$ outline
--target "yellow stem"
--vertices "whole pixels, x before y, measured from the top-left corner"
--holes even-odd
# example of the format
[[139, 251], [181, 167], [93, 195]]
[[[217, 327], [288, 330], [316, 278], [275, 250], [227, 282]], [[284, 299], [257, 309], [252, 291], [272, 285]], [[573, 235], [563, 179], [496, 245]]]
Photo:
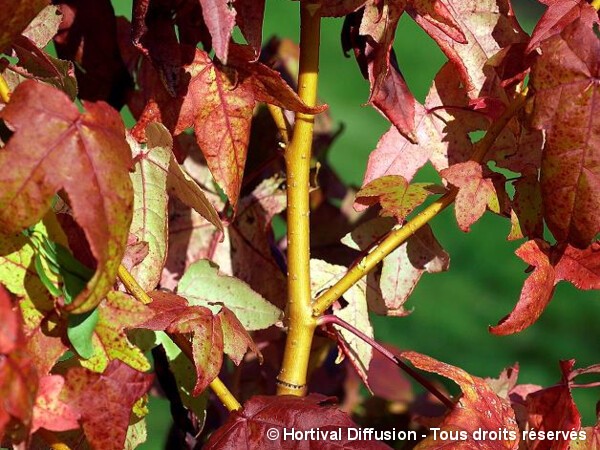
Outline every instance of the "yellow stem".
[[[118, 269], [118, 276], [129, 292], [141, 303], [148, 304], [152, 302], [151, 298], [143, 289], [127, 269], [121, 264]], [[239, 403], [219, 378], [216, 378], [210, 383], [210, 387], [218, 398], [229, 411], [232, 411], [241, 409], [241, 405]]]
[[[318, 318], [338, 299], [351, 287], [372, 270], [375, 266], [419, 229], [453, 202], [456, 196], [457, 191], [453, 189], [431, 204], [404, 225], [393, 229], [382, 242], [354, 266], [336, 283], [315, 300], [313, 307], [313, 317]], [[475, 145], [475, 149], [471, 159], [475, 161], [481, 162], [499, 135], [518, 110], [524, 105], [528, 91], [526, 87], [508, 107], [500, 118], [494, 122], [484, 137]]]
[[[281, 371], [278, 377], [278, 394], [302, 396], [306, 393], [307, 368], [309, 363], [312, 340], [316, 322], [312, 315], [310, 281], [309, 188], [311, 155], [313, 134], [314, 116], [297, 112], [291, 142], [286, 151], [287, 188], [288, 288], [288, 332]], [[316, 105], [317, 93], [320, 35], [320, 3], [311, 3], [304, 1], [300, 3], [301, 15], [301, 27], [298, 93], [301, 99], [309, 106]]]
[[6, 81], [2, 75], [0, 75], [0, 98], [4, 103], [8, 103], [10, 99], [10, 90], [8, 85]]
[[215, 378], [210, 384], [210, 387], [215, 394], [228, 411], [234, 411], [242, 409], [240, 404], [228, 389], [219, 378]]
[[68, 445], [60, 441], [57, 436], [53, 433], [45, 429], [41, 428], [38, 431], [39, 434], [49, 446], [50, 449], [55, 450], [71, 450]]
[[267, 107], [275, 123], [282, 138], [283, 142], [286, 146], [289, 144], [290, 126], [284, 115], [283, 111], [280, 107], [271, 104], [267, 104]]
[[144, 304], [148, 304], [152, 302], [151, 298], [143, 289], [137, 282], [135, 279], [123, 265], [120, 265], [118, 269], [118, 276], [121, 281], [129, 292], [139, 301]]
[[600, 10], [600, 0], [594, 0], [591, 2], [591, 6], [597, 10], [597, 11]]

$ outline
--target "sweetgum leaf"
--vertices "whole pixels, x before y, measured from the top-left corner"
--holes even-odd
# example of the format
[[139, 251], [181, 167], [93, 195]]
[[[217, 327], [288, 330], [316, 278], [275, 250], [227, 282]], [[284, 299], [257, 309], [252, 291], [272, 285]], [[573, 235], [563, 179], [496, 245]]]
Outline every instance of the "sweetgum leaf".
[[76, 73], [79, 89], [79, 98], [83, 100], [96, 101], [102, 100], [119, 110], [123, 106], [127, 92], [133, 88], [133, 83], [120, 55], [117, 40], [117, 32], [116, 21], [112, 4], [109, 0], [96, 0], [90, 3], [86, 0], [58, 0], [53, 3], [58, 4], [63, 17], [58, 34], [54, 38], [57, 56], [62, 59], [73, 61], [76, 68]]
[[178, 294], [186, 298], [190, 304], [209, 308], [216, 314], [220, 309], [222, 305], [230, 309], [241, 322], [244, 328], [248, 330], [258, 330], [267, 328], [277, 322], [282, 317], [282, 312], [249, 287], [246, 283], [236, 278], [219, 273], [218, 267], [206, 260], [201, 260], [190, 265], [181, 279], [177, 290]]
[[524, 235], [530, 239], [541, 238], [543, 233], [543, 209], [540, 185], [536, 173], [525, 175], [514, 182], [515, 193], [513, 201], [513, 207], [518, 219], [519, 225]]
[[228, 54], [232, 31], [235, 25], [236, 11], [230, 5], [227, 0], [199, 0], [202, 7], [202, 12], [205, 23], [211, 35], [213, 47], [216, 55], [225, 65], [227, 62]]
[[163, 292], [155, 291], [152, 295], [153, 301], [150, 306], [155, 316], [139, 326], [157, 331], [164, 330], [194, 364], [197, 376], [192, 394], [195, 396], [203, 392], [219, 373], [223, 360], [224, 342], [220, 316], [212, 313], [210, 309], [202, 306], [189, 306], [186, 299], [177, 295]]
[[148, 253], [142, 261], [131, 269], [131, 273], [145, 291], [153, 290], [158, 284], [162, 270], [166, 260], [167, 244], [167, 213], [168, 197], [166, 193], [168, 173], [171, 157], [171, 148], [156, 139], [151, 132], [144, 150], [134, 142], [131, 143], [133, 157], [136, 162], [134, 166], [134, 171], [130, 174], [134, 190], [134, 207], [130, 233], [136, 237], [139, 242], [147, 242]]
[[549, 260], [547, 253], [547, 244], [539, 240], [532, 240], [523, 244], [515, 253], [527, 263], [535, 267], [533, 272], [524, 283], [519, 300], [513, 311], [506, 317], [500, 321], [498, 325], [490, 327], [491, 332], [498, 335], [505, 335], [519, 332], [531, 325], [538, 319], [552, 298], [555, 282], [555, 270]]
[[[332, 404], [333, 398], [311, 393], [306, 397], [284, 396], [254, 396], [245, 403], [243, 409], [230, 414], [225, 424], [212, 434], [205, 446], [206, 450], [231, 449], [247, 450], [259, 448], [267, 450], [273, 449], [292, 448], [300, 450], [332, 449], [332, 439], [305, 439], [294, 441], [292, 445], [284, 437], [284, 429], [303, 431], [319, 428], [322, 432], [331, 432], [335, 431], [339, 433], [335, 439], [335, 447], [342, 449], [360, 448], [365, 450], [388, 449], [389, 447], [380, 442], [361, 439], [352, 440], [348, 434], [348, 429], [357, 427], [350, 417]], [[273, 440], [267, 439], [268, 429], [276, 429], [280, 434]], [[323, 423], [323, 417], [327, 417], [327, 424]]]
[[591, 27], [593, 22], [598, 22], [598, 17], [597, 13], [589, 3], [584, 0], [556, 0], [547, 2], [548, 7], [536, 25], [533, 31], [529, 42], [526, 51], [530, 51], [539, 46], [542, 41], [562, 32], [566, 26], [581, 18], [584, 21]]
[[466, 232], [470, 231], [470, 226], [478, 220], [484, 214], [486, 207], [495, 212], [499, 212], [499, 200], [493, 183], [491, 179], [483, 177], [482, 168], [480, 164], [473, 161], [463, 163], [459, 163], [441, 171], [440, 175], [446, 179], [449, 183], [459, 188], [455, 203], [455, 212], [458, 224], [461, 229]]
[[224, 353], [228, 355], [236, 365], [239, 365], [245, 354], [250, 350], [258, 356], [261, 361], [262, 356], [252, 338], [248, 333], [246, 329], [232, 311], [226, 307], [222, 307], [218, 314], [221, 318], [221, 324], [223, 333], [224, 345]]
[[321, 3], [320, 13], [322, 17], [340, 17], [345, 16], [355, 11], [364, 5], [369, 0], [323, 0]]
[[151, 317], [152, 313], [148, 307], [125, 293], [116, 291], [110, 291], [104, 302], [99, 305], [97, 309], [99, 317], [92, 338], [94, 352], [92, 357], [80, 361], [81, 365], [95, 372], [103, 372], [110, 362], [117, 359], [137, 370], [144, 371], [150, 369], [150, 364], [140, 349], [130, 343], [125, 333], [126, 329], [134, 328]]
[[[441, 445], [443, 448], [500, 450], [501, 449], [514, 449], [518, 448], [520, 432], [516, 421], [514, 412], [509, 401], [497, 395], [485, 380], [471, 375], [459, 368], [436, 360], [425, 355], [410, 351], [401, 352], [401, 357], [408, 360], [419, 369], [438, 374], [455, 382], [461, 389], [462, 395], [450, 412], [445, 416], [439, 428], [449, 431], [467, 431], [468, 440], [464, 441], [446, 441]], [[486, 430], [495, 430], [502, 429], [516, 434], [516, 440], [499, 439], [495, 440], [488, 439], [478, 440], [473, 439], [473, 432], [480, 428]], [[417, 449], [440, 449], [440, 441], [430, 436], [415, 447]]]
[[61, 375], [46, 375], [40, 379], [37, 395], [33, 409], [33, 415], [31, 431], [32, 434], [40, 428], [52, 431], [64, 431], [79, 428], [78, 420], [80, 416], [79, 412], [70, 405], [59, 398], [65, 381]]
[[[0, 155], [0, 164], [14, 167], [0, 175], [4, 188], [0, 194], [0, 228], [5, 232], [14, 232], [36, 223], [49, 208], [53, 197], [62, 188], [68, 193], [75, 218], [84, 230], [97, 264], [96, 272], [86, 287], [66, 309], [75, 313], [81, 313], [94, 309], [111, 287], [123, 254], [131, 221], [133, 195], [128, 170], [131, 160], [129, 147], [126, 143], [122, 121], [117, 113], [104, 103], [83, 103], [88, 112], [81, 114], [64, 94], [52, 87], [32, 81], [26, 81], [18, 86], [11, 99], [0, 115], [15, 132]], [[80, 175], [72, 178], [73, 172]]]
[[404, 177], [397, 175], [389, 175], [377, 179], [369, 183], [360, 190], [356, 195], [356, 202], [363, 205], [371, 205], [377, 203], [381, 204], [383, 216], [394, 216], [398, 222], [403, 222], [407, 216], [417, 207], [421, 205], [429, 195], [445, 193], [444, 189], [439, 186], [433, 185], [429, 183], [417, 183], [409, 184]]
[[36, 16], [49, 4], [49, 0], [34, 0], [30, 1], [4, 0], [0, 6], [0, 21], [3, 25], [0, 35], [0, 53], [4, 52], [15, 38], [22, 33]]
[[58, 7], [54, 5], [49, 5], [44, 8], [29, 24], [22, 34], [24, 36], [28, 38], [39, 48], [44, 48], [56, 34], [62, 19], [62, 15]]
[[230, 56], [230, 65], [224, 66], [217, 61], [212, 61], [206, 52], [196, 48], [192, 63], [184, 66], [181, 76], [190, 80], [185, 86], [181, 83], [175, 97], [166, 93], [156, 75], [152, 86], [163, 91], [155, 95], [158, 106], [150, 101], [138, 122], [138, 127], [144, 125], [147, 121], [160, 119], [176, 136], [193, 125], [197, 142], [207, 160], [208, 165], [215, 179], [224, 190], [233, 207], [237, 205], [246, 159], [253, 110], [258, 101], [267, 102], [287, 109], [309, 113], [318, 113], [326, 109], [326, 105], [315, 107], [306, 106], [278, 73], [259, 62], [248, 62], [249, 54], [253, 51], [241, 46], [234, 46]]
[[95, 373], [81, 367], [75, 367], [68, 370], [65, 376], [65, 385], [63, 389], [62, 399], [78, 411], [85, 435], [92, 448], [100, 448], [110, 450], [123, 450], [132, 409], [137, 400], [147, 392], [152, 383], [153, 375], [142, 373], [128, 366], [120, 361], [114, 360], [108, 365], [103, 373]]
[[[23, 234], [5, 235], [0, 233], [0, 282], [5, 284], [9, 291], [20, 297], [19, 306], [23, 319], [23, 329], [27, 340], [26, 347], [40, 375], [48, 373], [58, 358], [68, 349], [59, 337], [64, 333], [65, 325], [55, 311], [53, 299], [42, 283], [33, 266], [35, 251], [29, 241]], [[40, 233], [47, 233], [46, 228], [36, 227]]]
[[541, 184], [545, 220], [551, 232], [559, 242], [567, 241], [579, 247], [586, 247], [600, 230], [600, 188], [600, 154], [598, 150], [598, 116], [596, 109], [600, 88], [595, 81], [600, 74], [600, 43], [591, 26], [580, 19], [565, 28], [563, 32], [544, 41], [541, 46], [542, 54], [532, 68], [531, 85], [535, 92], [533, 116], [535, 126], [547, 131], [541, 170]]
[[[334, 308], [333, 313], [341, 319], [355, 327], [369, 337], [374, 338], [373, 329], [370, 322], [367, 305], [366, 282], [363, 278], [343, 295], [348, 304], [342, 308]], [[368, 386], [368, 372], [373, 353], [372, 347], [357, 336], [345, 329], [335, 326], [335, 329], [339, 332], [341, 347], [367, 386]], [[347, 269], [343, 266], [333, 265], [321, 260], [311, 259], [310, 263], [311, 279], [311, 297], [316, 298], [319, 294], [332, 285], [346, 273]]]
[[555, 266], [556, 276], [557, 280], [563, 280], [568, 281], [578, 288], [583, 290], [600, 289], [600, 244], [596, 241], [587, 248], [582, 250], [569, 245], [564, 250]]
[[262, 42], [262, 31], [264, 16], [265, 0], [237, 0], [232, 4], [237, 12], [236, 17], [237, 24], [246, 40], [253, 50], [257, 58], [260, 54]]
[[[18, 309], [13, 309], [11, 299], [5, 288], [0, 283], [0, 312], [3, 324], [0, 330], [0, 397], [2, 401], [0, 405], [0, 441], [8, 432], [16, 442], [20, 442], [26, 437], [25, 430], [27, 430], [32, 420], [32, 411], [38, 384], [38, 377], [33, 362], [27, 354], [24, 347], [25, 343], [25, 337], [23, 332], [21, 316]], [[6, 430], [8, 423], [12, 423], [10, 430]]]

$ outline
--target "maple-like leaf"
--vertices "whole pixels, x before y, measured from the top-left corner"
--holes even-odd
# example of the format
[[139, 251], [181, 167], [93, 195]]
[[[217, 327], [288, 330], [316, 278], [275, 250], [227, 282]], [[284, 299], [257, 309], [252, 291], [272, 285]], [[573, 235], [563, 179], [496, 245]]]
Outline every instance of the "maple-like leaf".
[[3, 2], [0, 14], [0, 23], [4, 24], [0, 33], [0, 53], [4, 52], [9, 46], [14, 38], [20, 35], [37, 15], [41, 11], [49, 4], [49, 0], [36, 0], [24, 2], [15, 0], [8, 2]]
[[0, 399], [0, 440], [8, 435], [16, 442], [23, 441], [32, 419], [32, 411], [38, 384], [38, 377], [32, 361], [24, 350], [25, 338], [22, 327], [22, 320], [18, 310], [13, 309], [11, 298], [5, 288], [0, 283], [0, 317], [2, 317], [2, 324], [0, 328]]
[[244, 37], [253, 50], [257, 58], [260, 54], [262, 43], [262, 31], [264, 18], [265, 0], [237, 0], [232, 4], [237, 12], [236, 17], [236, 21]]
[[[23, 330], [25, 335], [27, 352], [33, 360], [39, 375], [47, 374], [54, 365], [57, 359], [68, 349], [59, 337], [64, 331], [65, 323], [60, 318], [55, 309], [53, 298], [41, 281], [34, 267], [35, 251], [28, 239], [22, 234], [6, 235], [0, 233], [0, 283], [5, 284], [8, 290], [21, 298], [18, 304], [23, 318]], [[48, 234], [45, 225], [39, 224], [36, 229], [44, 235]], [[48, 224], [53, 214], [48, 214], [43, 221]]]
[[523, 235], [531, 239], [541, 238], [543, 231], [543, 209], [541, 192], [539, 182], [537, 178], [537, 173], [532, 173], [523, 176], [514, 182], [515, 194], [513, 200], [513, 205], [514, 211], [518, 219], [518, 223]]
[[[370, 338], [374, 338], [374, 333], [369, 318], [367, 302], [367, 288], [365, 279], [361, 279], [358, 283], [351, 287], [344, 295], [347, 305], [343, 307], [334, 307], [333, 311], [334, 315], [361, 331]], [[334, 326], [340, 337], [340, 347], [347, 356], [364, 382], [368, 385], [368, 372], [373, 353], [372, 347], [358, 336], [343, 328]], [[311, 281], [311, 294], [314, 299], [322, 292], [339, 280], [347, 271], [346, 267], [330, 264], [321, 260], [310, 259]]]
[[[391, 253], [383, 260], [381, 269], [370, 272], [367, 278], [367, 298], [370, 310], [378, 314], [393, 316], [403, 316], [411, 313], [404, 308], [405, 304], [424, 272], [434, 273], [447, 270], [449, 265], [449, 256], [444, 250], [434, 236], [430, 226], [426, 226], [418, 230], [404, 243]], [[394, 226], [394, 221], [384, 218], [376, 218], [361, 224], [343, 238], [342, 243], [357, 250], [366, 251], [376, 242], [380, 240]]]
[[98, 0], [90, 3], [85, 0], [60, 0], [53, 3], [58, 4], [63, 17], [58, 33], [54, 38], [58, 58], [69, 60], [75, 63], [76, 73], [79, 89], [78, 98], [93, 101], [103, 100], [119, 110], [123, 106], [127, 92], [133, 88], [133, 83], [119, 52], [117, 40], [117, 29], [113, 6], [110, 0]]
[[212, 43], [217, 57], [225, 64], [227, 64], [229, 46], [233, 29], [236, 21], [236, 10], [231, 6], [227, 0], [199, 0], [202, 7], [202, 12], [205, 23], [212, 37]]
[[[510, 402], [496, 394], [485, 380], [471, 375], [459, 368], [436, 360], [425, 355], [410, 351], [400, 353], [401, 358], [406, 359], [419, 369], [438, 374], [455, 382], [461, 388], [462, 394], [455, 406], [447, 414], [438, 428], [442, 430], [465, 433], [456, 441], [441, 441], [432, 435], [417, 445], [416, 449], [439, 449], [441, 444], [443, 448], [456, 449], [481, 449], [490, 450], [511, 449], [516, 450], [519, 446], [520, 432]], [[478, 440], [473, 433], [478, 430], [500, 430], [501, 435], [494, 438], [489, 436], [484, 437]]]
[[267, 328], [277, 322], [282, 317], [282, 312], [249, 287], [246, 283], [236, 278], [220, 273], [218, 267], [206, 260], [201, 260], [190, 265], [178, 284], [177, 293], [186, 298], [191, 305], [202, 306], [210, 309], [215, 315], [224, 306], [233, 311], [238, 319], [242, 322], [244, 328], [248, 330], [258, 330]]
[[403, 222], [408, 215], [425, 201], [429, 195], [445, 193], [444, 189], [439, 186], [428, 183], [417, 183], [409, 184], [404, 177], [397, 175], [389, 175], [377, 179], [369, 183], [360, 190], [356, 195], [356, 201], [359, 205], [368, 206], [378, 203], [381, 204], [383, 216], [394, 216], [398, 222]]
[[[390, 449], [385, 444], [372, 440], [365, 439], [361, 436], [353, 436], [350, 429], [357, 427], [350, 417], [331, 404], [333, 399], [317, 394], [311, 394], [306, 397], [284, 396], [255, 396], [246, 402], [243, 409], [230, 414], [226, 423], [213, 433], [205, 446], [206, 450], [233, 449], [247, 450], [259, 448], [267, 450], [273, 449], [290, 448], [301, 450], [329, 449], [334, 441], [336, 448], [343, 449], [360, 448], [365, 450]], [[329, 436], [317, 439], [301, 439], [290, 442], [290, 437], [285, 438], [284, 431], [293, 429], [299, 432], [307, 432], [318, 429]], [[327, 423], [323, 422], [323, 417], [327, 417]]]
[[233, 207], [237, 205], [247, 153], [253, 111], [257, 102], [266, 102], [292, 110], [315, 114], [323, 111], [327, 106], [312, 107], [306, 106], [278, 73], [259, 62], [249, 62], [251, 50], [241, 46], [235, 46], [230, 53], [230, 63], [227, 67], [216, 61], [212, 61], [207, 53], [199, 49], [195, 49], [193, 62], [184, 66], [181, 77], [189, 79], [189, 83], [180, 85], [175, 97], [166, 92], [156, 74], [148, 76], [153, 80], [150, 84], [158, 93], [147, 105], [136, 127], [144, 126], [147, 121], [161, 120], [176, 136], [193, 125], [198, 144], [215, 179], [226, 193]]
[[22, 34], [24, 36], [28, 38], [39, 48], [44, 48], [52, 39], [57, 32], [62, 19], [62, 15], [57, 5], [49, 5], [44, 8], [29, 24]]
[[117, 112], [104, 103], [83, 103], [88, 111], [82, 114], [65, 94], [52, 87], [32, 81], [26, 81], [18, 86], [12, 96], [11, 101], [1, 112], [1, 116], [15, 133], [0, 154], [0, 165], [13, 167], [12, 171], [4, 171], [0, 176], [3, 188], [0, 194], [0, 229], [6, 232], [18, 231], [39, 221], [49, 208], [55, 194], [63, 188], [68, 195], [75, 218], [84, 230], [97, 264], [96, 272], [85, 288], [66, 309], [78, 313], [89, 311], [99, 303], [113, 283], [125, 248], [132, 212], [133, 194], [128, 171], [131, 161], [130, 150], [125, 140], [123, 123]]
[[321, 3], [321, 8], [319, 12], [322, 17], [340, 17], [345, 16], [357, 10], [365, 4], [369, 0], [323, 0]]
[[110, 450], [123, 450], [133, 406], [139, 398], [146, 394], [152, 383], [153, 375], [142, 373], [117, 360], [113, 360], [102, 374], [95, 373], [81, 367], [70, 368], [65, 375], [65, 383], [61, 397], [65, 401], [79, 413], [86, 438], [92, 448], [100, 448]]
[[540, 316], [552, 298], [555, 282], [555, 270], [545, 252], [547, 244], [539, 240], [532, 240], [523, 244], [515, 253], [527, 263], [535, 267], [533, 272], [524, 283], [519, 300], [513, 311], [497, 325], [489, 328], [493, 334], [504, 335], [519, 332], [534, 323]]
[[459, 188], [455, 203], [455, 212], [458, 224], [461, 229], [466, 232], [470, 231], [470, 226], [478, 220], [484, 213], [487, 206], [491, 210], [498, 213], [500, 211], [498, 195], [491, 179], [483, 177], [482, 168], [480, 164], [473, 161], [463, 163], [459, 163], [441, 171], [440, 175], [446, 179], [449, 183]]
[[116, 291], [111, 291], [97, 308], [99, 317], [92, 336], [93, 355], [89, 358], [80, 360], [81, 365], [95, 372], [102, 373], [112, 360], [117, 359], [139, 371], [147, 371], [151, 367], [149, 362], [140, 349], [129, 342], [125, 330], [134, 328], [151, 317], [153, 312], [147, 306], [125, 293]]
[[556, 279], [568, 281], [578, 288], [583, 290], [600, 289], [600, 244], [596, 241], [584, 250], [568, 245], [560, 255], [560, 258], [555, 266]]
[[592, 27], [578, 19], [561, 33], [546, 40], [541, 45], [542, 55], [538, 57], [531, 73], [531, 85], [535, 92], [533, 116], [535, 126], [546, 130], [546, 142], [542, 158], [541, 181], [545, 220], [550, 230], [558, 241], [568, 241], [579, 247], [586, 247], [600, 230], [600, 155], [597, 150], [599, 119], [596, 109], [600, 90], [596, 80], [600, 73], [600, 43]]
[[33, 433], [40, 428], [52, 431], [64, 431], [79, 428], [78, 420], [80, 416], [78, 411], [68, 404], [63, 401], [59, 397], [65, 382], [64, 378], [60, 375], [46, 375], [40, 379], [38, 391], [33, 410], [33, 416], [31, 430], [30, 432]]
[[598, 15], [594, 8], [585, 0], [540, 0], [547, 5], [547, 9], [537, 23], [531, 35], [526, 51], [530, 51], [539, 46], [542, 41], [562, 32], [565, 27], [579, 19], [584, 21], [591, 27], [594, 22], [598, 22]]

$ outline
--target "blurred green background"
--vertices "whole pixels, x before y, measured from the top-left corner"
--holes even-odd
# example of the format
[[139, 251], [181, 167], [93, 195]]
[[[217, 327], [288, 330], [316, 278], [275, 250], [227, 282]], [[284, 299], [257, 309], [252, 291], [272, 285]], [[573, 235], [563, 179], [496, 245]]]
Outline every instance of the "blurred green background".
[[[495, 324], [512, 309], [518, 299], [527, 267], [513, 252], [522, 242], [508, 242], [505, 238], [509, 230], [509, 222], [487, 213], [466, 235], [459, 230], [453, 216], [453, 209], [449, 208], [432, 222], [434, 232], [451, 257], [451, 267], [447, 273], [424, 276], [408, 303], [415, 311], [406, 318], [373, 318], [376, 337], [404, 349], [412, 349], [460, 367], [477, 376], [496, 377], [504, 368], [520, 362], [519, 382], [549, 385], [559, 380], [558, 360], [575, 358], [579, 367], [600, 362], [596, 339], [600, 337], [597, 321], [600, 316], [600, 303], [597, 292], [582, 292], [564, 283], [559, 284], [553, 300], [538, 322], [527, 330], [515, 336], [497, 337], [488, 333], [488, 326]], [[328, 104], [334, 121], [345, 123], [345, 130], [330, 152], [330, 161], [345, 182], [360, 185], [369, 153], [374, 149], [379, 138], [390, 125], [372, 108], [362, 106], [368, 98], [368, 84], [361, 76], [354, 60], [345, 58], [341, 50], [340, 37], [342, 19], [323, 19], [319, 97]], [[427, 35], [408, 18], [401, 19], [396, 37], [395, 46], [400, 66], [411, 89], [419, 100], [423, 101], [435, 74], [446, 58]], [[268, 0], [263, 39], [276, 35], [299, 41], [298, 3], [287, 0]], [[159, 399], [152, 399], [148, 423], [149, 438], [143, 449], [161, 449], [170, 423], [169, 407]], [[514, 5], [518, 19], [525, 30], [530, 33], [542, 10], [535, 0], [520, 0]], [[573, 392], [587, 425], [595, 422], [595, 404], [599, 397], [598, 388]], [[114, 1], [117, 14], [131, 16], [130, 2]], [[424, 178], [435, 180], [433, 171], [425, 171]]]

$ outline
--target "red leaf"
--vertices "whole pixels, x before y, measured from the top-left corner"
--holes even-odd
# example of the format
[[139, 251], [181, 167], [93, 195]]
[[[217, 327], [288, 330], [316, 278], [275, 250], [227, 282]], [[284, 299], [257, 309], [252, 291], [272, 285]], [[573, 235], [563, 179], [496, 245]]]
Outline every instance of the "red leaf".
[[3, 25], [0, 34], [0, 53], [3, 53], [9, 46], [13, 39], [19, 36], [43, 8], [49, 4], [49, 0], [32, 0], [30, 1], [6, 2], [4, 2], [0, 11], [0, 21]]
[[63, 377], [59, 375], [47, 375], [40, 379], [39, 387], [36, 400], [33, 411], [33, 418], [31, 432], [32, 434], [40, 428], [52, 431], [64, 431], [79, 428], [78, 420], [81, 415], [72, 406], [66, 403], [59, 398], [61, 392], [65, 381]]
[[139, 327], [155, 330], [165, 330], [186, 355], [195, 365], [197, 377], [193, 393], [194, 397], [202, 392], [217, 376], [222, 365], [224, 348], [223, 333], [220, 314], [215, 316], [208, 308], [200, 306], [189, 306], [184, 298], [170, 293], [156, 291], [151, 294], [153, 299], [150, 308], [155, 311], [155, 317], [139, 325]]
[[117, 40], [117, 28], [113, 7], [110, 0], [96, 0], [92, 2], [85, 0], [59, 0], [59, 4], [63, 17], [58, 33], [54, 39], [57, 54], [60, 58], [70, 60], [75, 63], [79, 98], [94, 101], [103, 100], [109, 103], [119, 110], [125, 102], [127, 91], [133, 87], [133, 83], [120, 55]]
[[3, 320], [0, 320], [0, 354], [9, 354], [19, 346], [23, 345], [25, 340], [21, 324], [20, 317], [13, 311], [13, 307], [11, 299], [8, 293], [2, 285], [0, 285], [0, 316]]
[[498, 335], [505, 335], [519, 332], [531, 325], [538, 319], [552, 298], [555, 282], [555, 271], [548, 258], [545, 242], [538, 240], [532, 240], [523, 244], [515, 253], [527, 263], [535, 267], [533, 272], [525, 282], [518, 302], [513, 311], [506, 317], [500, 321], [498, 325], [490, 327], [491, 332]]
[[[499, 450], [503, 449], [517, 449], [520, 433], [516, 422], [514, 413], [509, 402], [495, 393], [485, 380], [471, 375], [459, 368], [438, 361], [425, 355], [414, 352], [409, 351], [403, 352], [400, 356], [408, 360], [417, 368], [438, 374], [450, 379], [459, 385], [463, 394], [454, 407], [444, 418], [438, 429], [460, 433], [457, 441], [444, 441], [441, 445], [439, 435], [437, 440], [431, 435], [417, 446], [418, 449], [435, 449], [442, 448]], [[476, 439], [476, 430], [494, 431], [501, 434], [495, 438], [489, 436]]]
[[491, 179], [483, 177], [481, 164], [473, 161], [456, 164], [448, 168], [441, 171], [440, 175], [453, 185], [459, 188], [455, 203], [455, 212], [458, 224], [462, 230], [466, 232], [470, 231], [470, 226], [478, 220], [484, 213], [487, 207], [496, 212], [499, 212], [499, 202], [495, 187]]
[[400, 223], [417, 207], [422, 204], [429, 195], [442, 193], [445, 191], [440, 186], [424, 183], [417, 183], [409, 184], [402, 176], [390, 175], [376, 179], [362, 188], [356, 195], [356, 202], [363, 205], [372, 205], [376, 203], [381, 203], [382, 211], [381, 216], [394, 216]]
[[[390, 447], [374, 440], [358, 439], [353, 440], [350, 429], [358, 427], [350, 417], [331, 404], [333, 399], [317, 394], [311, 394], [306, 397], [282, 396], [255, 396], [246, 402], [243, 410], [231, 413], [226, 423], [212, 434], [205, 447], [208, 450], [226, 449], [247, 450], [260, 448], [265, 450], [291, 448], [298, 450], [307, 450], [330, 449], [335, 441], [335, 448], [346, 449], [354, 449], [358, 448], [366, 450], [385, 449]], [[288, 434], [286, 438], [284, 432], [310, 433], [310, 429], [315, 433], [321, 433], [312, 438], [292, 439]], [[328, 420], [324, 424], [324, 416]]]
[[96, 272], [85, 288], [66, 309], [82, 314], [96, 306], [111, 287], [125, 249], [132, 213], [133, 193], [128, 170], [131, 164], [130, 148], [126, 142], [123, 124], [117, 112], [104, 103], [83, 103], [87, 110], [83, 115], [64, 93], [47, 85], [28, 80], [16, 88], [9, 103], [0, 115], [15, 132], [0, 155], [0, 166], [14, 168], [0, 173], [0, 183], [4, 184], [0, 196], [0, 228], [6, 232], [18, 231], [39, 221], [49, 208], [55, 194], [62, 188], [67, 192], [76, 220], [83, 229], [97, 263]]
[[543, 42], [541, 46], [542, 52], [532, 70], [530, 83], [535, 92], [533, 116], [535, 127], [547, 130], [546, 143], [542, 159], [541, 182], [545, 217], [548, 227], [559, 242], [568, 241], [579, 247], [586, 247], [600, 230], [600, 154], [597, 150], [598, 146], [600, 118], [596, 110], [600, 94], [600, 87], [597, 82], [600, 72], [600, 43], [592, 27], [578, 19], [561, 33]]
[[596, 289], [600, 289], [600, 243], [594, 242], [588, 247], [582, 250], [571, 246], [567, 246], [555, 266], [556, 276], [557, 280], [563, 280], [568, 281], [574, 285], [579, 289], [587, 290]]
[[340, 17], [345, 16], [355, 11], [364, 5], [368, 0], [322, 0], [320, 13], [322, 17]]
[[562, 32], [568, 25], [581, 18], [590, 28], [594, 22], [598, 22], [598, 16], [596, 11], [586, 0], [551, 0], [545, 2], [548, 6], [546, 11], [537, 23], [532, 33], [531, 38], [526, 50], [528, 52], [539, 46], [542, 41]]
[[257, 59], [260, 53], [262, 42], [262, 30], [264, 17], [265, 1], [267, 0], [236, 0], [233, 5], [237, 12], [237, 23], [248, 44], [252, 47]]
[[71, 368], [65, 375], [64, 397], [65, 401], [78, 410], [86, 437], [93, 448], [99, 448], [109, 450], [121, 450], [124, 444], [130, 417], [134, 403], [147, 392], [152, 383], [153, 375], [142, 373], [130, 367], [118, 360], [113, 360], [102, 374], [95, 373], [80, 367]]
[[224, 347], [224, 353], [228, 355], [236, 365], [239, 365], [244, 356], [249, 349], [253, 352], [258, 355], [260, 360], [262, 360], [262, 356], [252, 338], [232, 311], [225, 307], [222, 307], [218, 314], [220, 316], [223, 335]]
[[225, 64], [227, 64], [228, 54], [232, 31], [235, 24], [236, 13], [227, 0], [199, 0], [202, 7], [202, 12], [205, 23], [212, 37], [212, 43], [217, 57]]

